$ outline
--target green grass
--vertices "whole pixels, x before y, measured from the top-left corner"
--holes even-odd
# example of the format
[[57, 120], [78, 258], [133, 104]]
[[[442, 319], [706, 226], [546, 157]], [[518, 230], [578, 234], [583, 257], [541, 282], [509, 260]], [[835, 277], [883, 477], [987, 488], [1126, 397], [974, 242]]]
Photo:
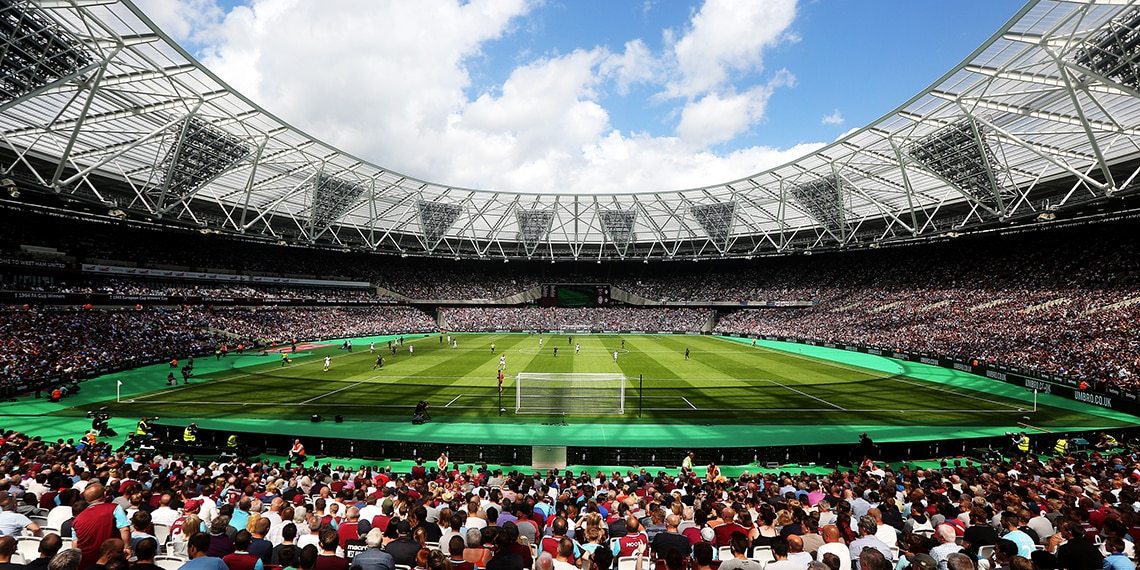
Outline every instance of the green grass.
[[[342, 415], [348, 420], [406, 420], [418, 400], [430, 400], [435, 421], [534, 423], [551, 422], [550, 416], [514, 414], [515, 375], [519, 372], [622, 373], [628, 378], [624, 416], [597, 416], [598, 421], [705, 424], [1010, 426], [1024, 420], [1037, 425], [1088, 425], [1093, 418], [1078, 408], [1039, 406], [1035, 413], [1025, 392], [990, 380], [968, 386], [918, 377], [892, 361], [877, 370], [719, 338], [702, 336], [608, 335], [573, 336], [543, 335], [543, 348], [539, 349], [537, 334], [459, 334], [457, 350], [444, 346], [436, 336], [414, 338], [415, 354], [410, 356], [406, 344], [393, 357], [381, 343], [376, 350], [385, 352], [385, 368], [373, 371], [375, 356], [368, 353], [367, 344], [358, 342], [353, 353], [338, 350], [334, 344], [295, 356], [293, 363], [282, 368], [278, 354], [231, 356], [234, 366], [196, 377], [191, 385], [167, 388], [161, 375], [154, 378], [152, 391], [102, 403], [118, 414], [213, 418], [303, 419], [311, 414]], [[508, 356], [502, 401], [507, 412], [500, 417], [496, 377], [500, 353]], [[322, 373], [323, 356], [332, 356], [332, 370]], [[581, 343], [581, 354], [574, 356], [573, 343]], [[692, 352], [689, 361], [683, 357], [686, 347]], [[579, 422], [591, 416], [576, 413]], [[619, 350], [618, 363], [611, 355]]]

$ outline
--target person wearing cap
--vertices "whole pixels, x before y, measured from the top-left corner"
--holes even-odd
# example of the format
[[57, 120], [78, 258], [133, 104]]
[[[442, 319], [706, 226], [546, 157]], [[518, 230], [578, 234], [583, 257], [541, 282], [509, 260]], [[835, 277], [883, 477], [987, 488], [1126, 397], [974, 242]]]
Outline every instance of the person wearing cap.
[[936, 570], [938, 567], [938, 562], [929, 554], [915, 554], [906, 558], [910, 564], [910, 570]]
[[414, 567], [416, 556], [421, 547], [420, 543], [414, 540], [411, 536], [412, 527], [408, 520], [401, 520], [396, 523], [397, 538], [386, 545], [385, 549], [392, 557], [395, 564]]

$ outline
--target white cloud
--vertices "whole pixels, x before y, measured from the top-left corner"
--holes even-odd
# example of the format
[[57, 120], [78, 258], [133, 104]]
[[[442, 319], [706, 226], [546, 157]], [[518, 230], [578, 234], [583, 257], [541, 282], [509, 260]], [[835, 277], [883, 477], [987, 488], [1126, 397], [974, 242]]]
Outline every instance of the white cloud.
[[834, 112], [829, 115], [824, 116], [821, 120], [821, 124], [830, 125], [841, 125], [845, 123], [845, 120], [839, 110], [835, 108]]
[[672, 96], [693, 97], [721, 88], [729, 79], [733, 72], [759, 72], [763, 70], [763, 50], [780, 42], [795, 16], [796, 0], [707, 0], [691, 21], [690, 27], [676, 43], [673, 49], [680, 77], [668, 84], [667, 93]]
[[776, 87], [794, 83], [794, 77], [784, 69], [773, 80], [766, 85], [755, 87], [743, 93], [729, 93], [723, 96], [716, 93], [711, 93], [686, 105], [682, 111], [681, 120], [677, 128], [678, 135], [684, 140], [696, 146], [705, 146], [726, 141], [741, 133], [746, 131], [763, 117], [769, 99]]
[[[752, 147], [719, 154], [708, 148], [747, 133], [763, 122], [768, 100], [776, 89], [795, 84], [789, 71], [763, 75], [763, 50], [793, 36], [787, 31], [795, 12], [795, 1], [707, 0], [680, 32], [661, 31], [668, 42], [664, 52], [654, 53], [641, 38], [628, 38], [619, 52], [603, 46], [585, 46], [566, 53], [515, 56], [520, 63], [498, 84], [472, 96], [471, 64], [485, 62], [484, 46], [535, 24], [531, 16], [542, 0], [416, 0], [339, 0], [335, 3], [294, 0], [253, 0], [222, 15], [196, 16], [216, 9], [215, 0], [142, 0], [148, 13], [177, 30], [175, 36], [200, 43], [203, 62], [238, 90], [289, 123], [344, 150], [408, 175], [444, 184], [501, 190], [577, 193], [665, 190], [698, 186], [736, 179], [785, 162], [822, 145], [811, 143], [787, 149]], [[626, 97], [639, 86], [660, 94], [654, 101], [673, 136], [617, 131], [612, 124], [606, 97]]]
[[199, 41], [198, 31], [212, 29], [224, 15], [214, 0], [138, 0], [137, 4], [160, 28], [177, 41], [181, 43], [194, 43]]

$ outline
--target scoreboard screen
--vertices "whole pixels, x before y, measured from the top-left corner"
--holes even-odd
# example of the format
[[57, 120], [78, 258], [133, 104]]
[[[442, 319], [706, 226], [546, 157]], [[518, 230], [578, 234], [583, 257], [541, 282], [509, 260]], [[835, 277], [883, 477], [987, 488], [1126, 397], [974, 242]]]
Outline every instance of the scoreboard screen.
[[543, 284], [540, 305], [548, 307], [607, 307], [611, 305], [610, 288], [609, 284]]

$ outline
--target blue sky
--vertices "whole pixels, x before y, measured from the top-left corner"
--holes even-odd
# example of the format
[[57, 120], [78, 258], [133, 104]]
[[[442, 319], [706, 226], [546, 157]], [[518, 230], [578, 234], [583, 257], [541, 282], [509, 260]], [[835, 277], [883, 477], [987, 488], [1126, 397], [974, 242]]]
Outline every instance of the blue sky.
[[483, 188], [561, 192], [665, 190], [728, 181], [780, 164], [872, 121], [909, 99], [966, 57], [1021, 8], [1021, 1], [785, 0], [616, 1], [584, 0], [472, 0], [458, 4], [449, 0], [248, 0], [139, 0], [139, 4], [165, 30], [229, 82], [275, 114], [315, 136], [379, 164], [429, 181]]

